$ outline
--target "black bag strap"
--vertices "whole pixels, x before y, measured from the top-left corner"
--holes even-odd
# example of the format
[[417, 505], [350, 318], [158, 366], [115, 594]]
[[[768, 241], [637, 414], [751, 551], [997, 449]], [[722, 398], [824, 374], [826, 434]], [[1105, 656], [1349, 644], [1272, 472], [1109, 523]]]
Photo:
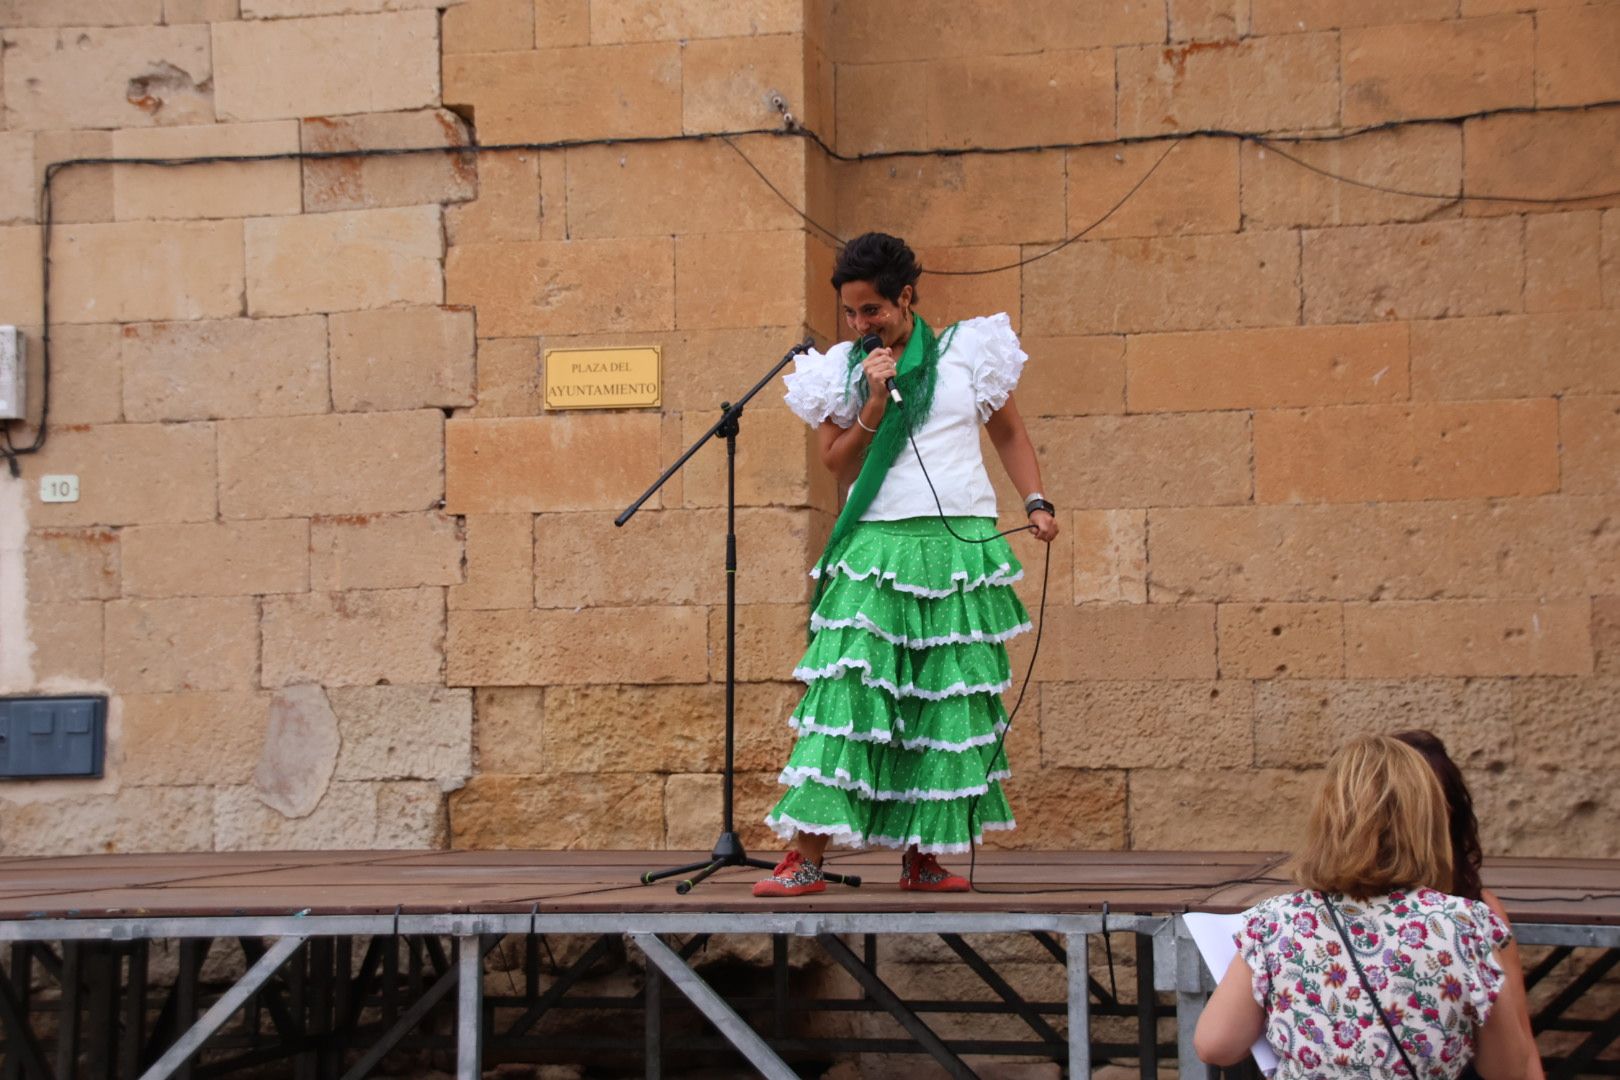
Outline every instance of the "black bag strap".
[[1369, 996], [1376, 1014], [1382, 1023], [1407, 1069], [1410, 1080], [1421, 1080], [1370, 983], [1351, 943], [1337, 908], [1325, 891], [1321, 896], [1360, 980], [1361, 985]]

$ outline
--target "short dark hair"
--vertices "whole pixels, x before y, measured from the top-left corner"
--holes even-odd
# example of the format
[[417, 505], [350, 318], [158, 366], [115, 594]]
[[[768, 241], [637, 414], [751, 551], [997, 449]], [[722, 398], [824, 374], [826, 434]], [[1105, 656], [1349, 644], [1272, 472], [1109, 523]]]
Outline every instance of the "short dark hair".
[[1449, 814], [1449, 834], [1453, 851], [1453, 879], [1449, 893], [1478, 901], [1482, 893], [1481, 870], [1483, 858], [1477, 819], [1469, 789], [1460, 769], [1450, 756], [1443, 741], [1429, 730], [1415, 729], [1397, 733], [1394, 737], [1419, 751], [1436, 774], [1446, 798]]
[[849, 241], [839, 253], [831, 281], [835, 291], [850, 281], [870, 281], [880, 295], [896, 304], [904, 287], [910, 285], [913, 289], [913, 303], [917, 300], [916, 287], [922, 268], [911, 248], [900, 238], [880, 232], [868, 232]]

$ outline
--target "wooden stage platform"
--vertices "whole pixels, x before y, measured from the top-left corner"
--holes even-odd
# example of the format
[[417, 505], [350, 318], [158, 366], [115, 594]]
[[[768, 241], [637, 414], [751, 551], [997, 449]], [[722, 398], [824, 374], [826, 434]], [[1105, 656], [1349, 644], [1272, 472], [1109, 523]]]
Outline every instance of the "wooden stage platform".
[[[387, 1053], [424, 1047], [454, 1053], [458, 1076], [478, 1077], [485, 1062], [559, 1050], [540, 1030], [610, 952], [641, 954], [640, 989], [624, 999], [590, 998], [588, 1007], [637, 1009], [642, 1037], [610, 1043], [640, 1053], [646, 1075], [660, 1076], [666, 1052], [728, 1044], [763, 1076], [800, 1076], [790, 1064], [861, 1051], [926, 1053], [950, 1075], [972, 1076], [978, 1059], [1022, 1055], [1059, 1062], [1081, 1077], [1097, 1056], [1137, 1060], [1144, 1076], [1155, 1075], [1161, 1053], [1176, 1053], [1184, 1078], [1205, 1075], [1188, 1051], [1191, 1026], [1212, 983], [1176, 916], [1189, 910], [1234, 912], [1289, 887], [1277, 853], [981, 851], [972, 894], [920, 895], [899, 891], [894, 853], [831, 854], [829, 868], [863, 876], [864, 885], [793, 900], [756, 900], [748, 891], [760, 871], [728, 868], [683, 896], [668, 882], [640, 885], [644, 871], [700, 859], [701, 852], [485, 852], [289, 852], [110, 855], [0, 859], [0, 943], [10, 943], [8, 970], [0, 980], [5, 1077], [223, 1075], [285, 1059], [292, 1077], [364, 1077]], [[1531, 979], [1557, 984], [1559, 964], [1577, 964], [1548, 1005], [1542, 1028], [1578, 1042], [1548, 1075], [1620, 1074], [1611, 1054], [1620, 1036], [1620, 1014], [1592, 1019], [1571, 1008], [1620, 961], [1620, 860], [1504, 859], [1488, 863], [1485, 881], [1502, 897], [1525, 945], [1550, 946]], [[904, 1002], [879, 976], [879, 943], [887, 935], [935, 935], [992, 990], [989, 1002], [956, 1002], [962, 1010], [1019, 1018], [1031, 1039], [940, 1037], [927, 1020], [953, 1002]], [[767, 998], [729, 1001], [687, 963], [704, 943], [719, 935], [770, 935], [775, 992]], [[1030, 935], [1067, 974], [1068, 1000], [1039, 1002], [1021, 996], [972, 945], [977, 935]], [[851, 1001], [807, 1002], [791, 988], [787, 946], [794, 939], [815, 939], [861, 995]], [[886, 1011], [906, 1037], [820, 1041], [797, 1032], [796, 1021], [819, 1009]], [[1133, 936], [1136, 1001], [1093, 979], [1090, 943]], [[522, 994], [485, 995], [485, 957], [514, 936], [523, 942]], [[664, 1038], [666, 981], [712, 1024], [717, 1036]], [[245, 974], [229, 987], [206, 986], [199, 977], [210, 942], [240, 945]], [[595, 941], [575, 964], [541, 970], [539, 945], [560, 934]], [[169, 986], [149, 981], [147, 948], [158, 940], [179, 942], [179, 971]], [[1135, 1017], [1139, 1039], [1135, 1047], [1104, 1044], [1092, 1033], [1093, 1016]], [[1157, 1022], [1174, 1014], [1180, 1023], [1175, 1043], [1160, 1047]]]

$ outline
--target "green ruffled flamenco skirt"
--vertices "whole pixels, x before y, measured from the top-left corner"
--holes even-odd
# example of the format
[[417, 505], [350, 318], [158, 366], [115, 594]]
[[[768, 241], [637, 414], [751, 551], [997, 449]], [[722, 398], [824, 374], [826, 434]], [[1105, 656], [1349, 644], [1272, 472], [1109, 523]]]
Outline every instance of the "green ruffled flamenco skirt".
[[[809, 686], [789, 722], [799, 735], [779, 781], [789, 788], [765, 820], [784, 839], [799, 831], [825, 835], [850, 846], [918, 847], [925, 853], [965, 852], [988, 830], [1012, 829], [1015, 821], [999, 782], [1011, 775], [1000, 741], [1008, 720], [1000, 695], [1012, 684], [1005, 641], [1031, 628], [1027, 612], [1011, 586], [1023, 572], [1005, 539], [974, 545], [951, 537], [938, 517], [860, 523], [835, 565], [810, 622], [814, 640], [793, 674]], [[993, 519], [954, 518], [950, 526], [962, 537], [988, 536], [996, 532]]]

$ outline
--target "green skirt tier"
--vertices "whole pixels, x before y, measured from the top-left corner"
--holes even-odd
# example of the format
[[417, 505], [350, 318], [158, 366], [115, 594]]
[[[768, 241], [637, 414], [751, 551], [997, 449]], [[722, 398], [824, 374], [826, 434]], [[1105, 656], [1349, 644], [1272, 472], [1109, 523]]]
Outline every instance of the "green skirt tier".
[[[862, 523], [844, 548], [810, 621], [814, 637], [794, 675], [808, 686], [789, 723], [799, 735], [780, 780], [788, 789], [765, 821], [786, 839], [796, 831], [824, 834], [850, 846], [880, 845], [939, 853], [964, 852], [988, 830], [1011, 829], [1015, 823], [1000, 782], [1011, 774], [999, 741], [1008, 721], [1000, 694], [1012, 684], [1005, 641], [1031, 628], [1027, 613], [1011, 586], [1023, 573], [1004, 538], [974, 545], [952, 538], [937, 517]], [[989, 536], [996, 530], [990, 519], [956, 518], [950, 526], [963, 537]]]

